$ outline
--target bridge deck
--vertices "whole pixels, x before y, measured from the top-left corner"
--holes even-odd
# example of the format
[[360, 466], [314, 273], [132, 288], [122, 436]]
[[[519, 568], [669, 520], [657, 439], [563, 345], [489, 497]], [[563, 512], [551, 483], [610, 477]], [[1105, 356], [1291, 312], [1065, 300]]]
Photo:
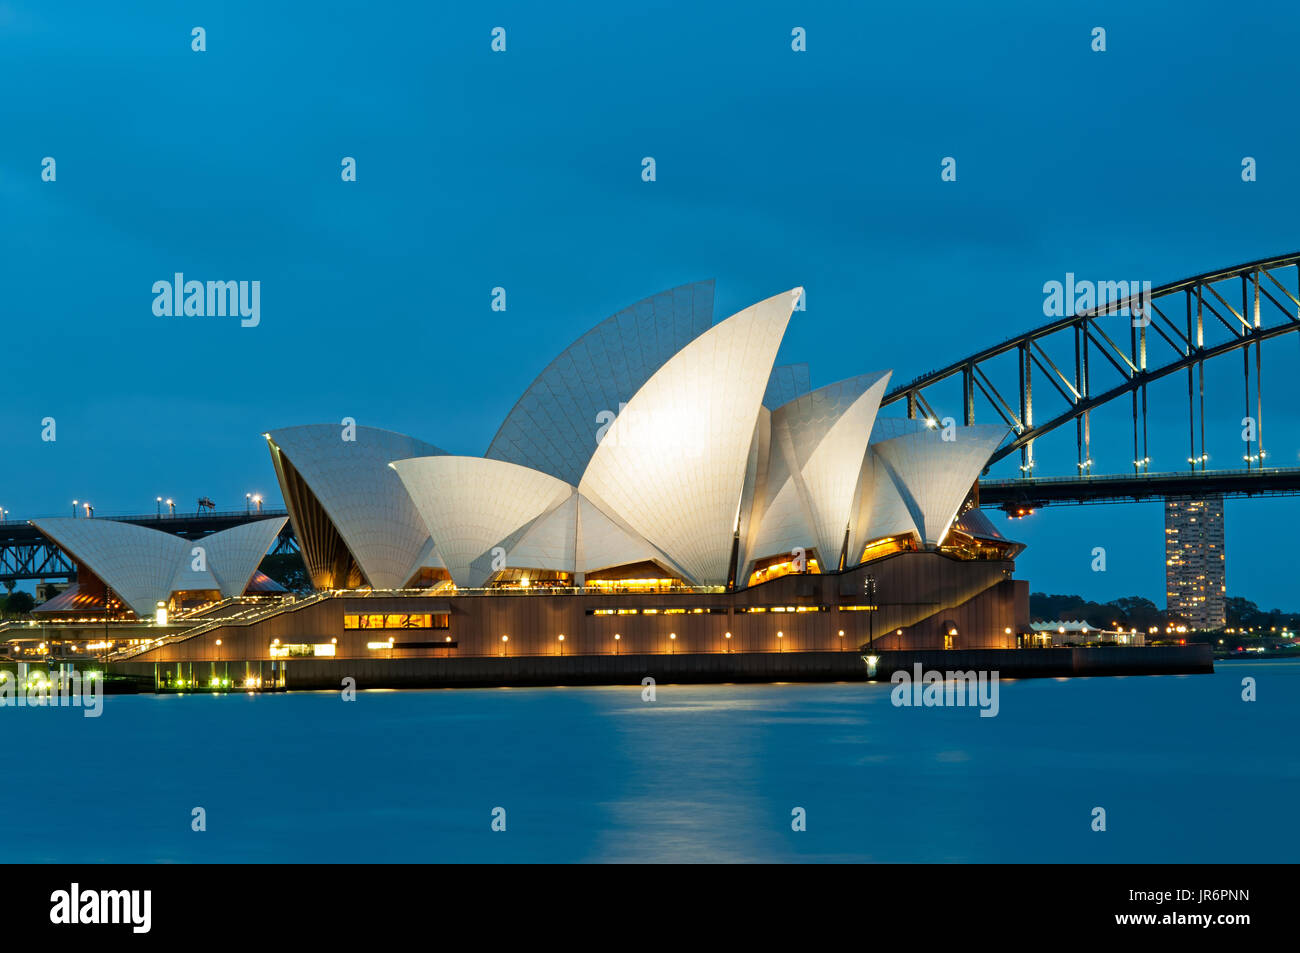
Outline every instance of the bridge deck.
[[1134, 474], [1121, 474], [1058, 478], [1037, 478], [981, 481], [979, 485], [980, 505], [1008, 509], [1019, 507], [1033, 508], [1062, 503], [1089, 504], [1129, 502], [1174, 497], [1195, 498], [1218, 495], [1226, 497], [1277, 496], [1300, 495], [1300, 468], [1257, 468], [1249, 470], [1232, 470]]

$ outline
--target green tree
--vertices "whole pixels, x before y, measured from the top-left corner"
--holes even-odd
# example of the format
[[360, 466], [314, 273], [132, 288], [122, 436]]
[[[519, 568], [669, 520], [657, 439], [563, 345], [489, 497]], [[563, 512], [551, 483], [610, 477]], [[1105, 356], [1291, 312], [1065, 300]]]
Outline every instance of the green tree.
[[3, 601], [3, 614], [7, 617], [16, 618], [27, 615], [36, 604], [32, 595], [22, 590], [16, 590], [8, 595]]

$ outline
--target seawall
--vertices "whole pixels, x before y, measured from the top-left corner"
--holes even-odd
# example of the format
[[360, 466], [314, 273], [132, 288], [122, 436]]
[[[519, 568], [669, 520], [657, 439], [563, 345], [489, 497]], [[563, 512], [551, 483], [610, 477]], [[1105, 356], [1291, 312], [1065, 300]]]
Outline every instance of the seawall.
[[[289, 659], [276, 662], [125, 662], [106, 665], [107, 672], [143, 684], [183, 679], [187, 689], [203, 691], [212, 679], [225, 680], [224, 690], [240, 690], [249, 674], [261, 679], [262, 690], [338, 690], [346, 676], [355, 679], [357, 688], [402, 688], [640, 684], [647, 675], [660, 683], [787, 682], [870, 681], [865, 651], [828, 652], [653, 654], [405, 659]], [[895, 670], [911, 671], [918, 662], [924, 671], [997, 671], [1001, 678], [1022, 678], [1213, 673], [1213, 658], [1208, 643], [1187, 646], [883, 651], [875, 653], [875, 681], [888, 681]]]

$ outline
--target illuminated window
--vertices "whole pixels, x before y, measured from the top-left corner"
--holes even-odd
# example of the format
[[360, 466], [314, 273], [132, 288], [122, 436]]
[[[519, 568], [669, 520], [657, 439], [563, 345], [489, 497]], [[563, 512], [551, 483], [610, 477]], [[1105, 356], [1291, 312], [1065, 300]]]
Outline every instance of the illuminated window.
[[312, 644], [271, 644], [270, 649], [270, 658], [301, 657], [308, 657], [316, 655], [315, 648]]
[[916, 538], [909, 533], [884, 538], [870, 542], [864, 547], [862, 558], [858, 561], [865, 563], [897, 552], [917, 550]]
[[799, 573], [820, 574], [820, 567], [817, 557], [810, 555], [806, 556], [802, 566], [788, 555], [761, 560], [757, 563], [749, 578], [748, 585], [751, 586], [787, 575]]
[[371, 614], [344, 614], [344, 630], [415, 629], [449, 629], [449, 615], [445, 613], [373, 613]]

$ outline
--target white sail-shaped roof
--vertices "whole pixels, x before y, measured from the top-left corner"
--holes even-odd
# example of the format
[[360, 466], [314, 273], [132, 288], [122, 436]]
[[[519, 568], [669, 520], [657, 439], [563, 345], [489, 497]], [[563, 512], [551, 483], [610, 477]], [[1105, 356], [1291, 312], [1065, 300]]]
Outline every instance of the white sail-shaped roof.
[[181, 560], [188, 553], [190, 544], [177, 536], [128, 523], [101, 519], [51, 518], [31, 521], [40, 532], [92, 572], [140, 617], [152, 616], [157, 602], [167, 600], [172, 591], [171, 584]]
[[258, 567], [287, 521], [286, 516], [244, 523], [204, 537], [195, 544], [204, 546], [208, 570], [215, 576], [223, 596], [230, 597], [241, 595], [245, 592]]
[[[746, 555], [746, 569], [752, 568], [749, 563], [756, 560], [778, 555], [793, 555], [796, 549], [809, 550], [817, 546], [816, 536], [808, 520], [807, 511], [792, 477], [786, 476], [764, 507], [761, 522]], [[834, 553], [838, 557], [838, 547]]]
[[703, 333], [665, 363], [627, 403], [598, 445], [578, 487], [582, 493], [665, 553], [697, 585], [725, 585], [754, 428], [780, 343], [800, 289], [794, 289], [751, 306]]
[[[752, 557], [753, 549], [761, 524], [767, 500], [767, 481], [771, 451], [771, 411], [765, 406], [760, 408], [746, 466], [746, 473], [738, 520], [738, 537], [737, 568], [742, 574]], [[771, 383], [767, 392], [771, 394]]]
[[567, 500], [574, 490], [569, 484], [542, 472], [502, 461], [483, 458], [445, 455], [393, 461], [391, 465], [412, 499], [454, 582], [460, 587], [479, 588], [492, 573], [491, 552], [494, 547], [511, 542], [510, 537], [531, 521]]
[[[438, 447], [405, 435], [372, 427], [354, 426], [354, 440], [344, 440], [345, 430], [341, 425], [325, 424], [284, 428], [267, 434], [278, 477], [307, 564], [317, 587], [347, 585], [339, 568], [344, 557], [332, 543], [331, 530], [339, 536], [368, 584], [376, 588], [400, 588], [409, 580], [427, 551], [428, 535], [425, 525], [397, 475], [388, 466], [393, 460], [443, 454]], [[306, 494], [297, 491], [294, 472], [306, 484]], [[322, 510], [329, 525], [316, 518], [316, 506]], [[287, 459], [293, 473], [283, 465]]]
[[858, 563], [867, 543], [877, 540], [906, 533], [920, 535], [914, 518], [887, 468], [876, 453], [874, 447], [869, 447], [864, 461], [859, 493], [858, 515], [850, 537], [848, 567]]
[[[158, 601], [166, 602], [176, 591], [215, 590], [228, 597], [242, 595], [261, 561], [287, 520], [277, 517], [241, 525], [192, 541], [168, 533], [128, 523], [99, 519], [53, 518], [31, 521], [38, 530], [96, 576], [139, 617], [152, 616]], [[203, 568], [195, 569], [195, 547], [203, 549]]]
[[571, 573], [576, 571], [578, 523], [578, 493], [573, 489], [560, 503], [534, 519], [508, 548], [507, 561], [510, 567], [542, 569]]
[[765, 407], [775, 409], [811, 391], [809, 364], [805, 363], [776, 366], [770, 375], [763, 402]]
[[589, 500], [579, 494], [578, 499], [579, 528], [578, 541], [578, 570], [584, 573], [594, 572], [598, 570], [650, 561], [667, 566], [671, 565], [658, 550], [636, 534], [619, 525]]
[[873, 425], [870, 438], [870, 442], [874, 444], [903, 435], [917, 433], [931, 428], [926, 421], [920, 419], [893, 417], [882, 417], [878, 416]]
[[[222, 591], [222, 585], [207, 562], [207, 551], [206, 542], [209, 537], [199, 540], [187, 541], [169, 587], [170, 592], [189, 591]], [[195, 569], [195, 565], [202, 565], [203, 569]]]
[[812, 391], [773, 411], [773, 445], [781, 447], [787, 457], [786, 466], [805, 511], [805, 518], [826, 569], [835, 569], [854, 515], [853, 506], [870, 433], [889, 378], [889, 371], [856, 376]]
[[962, 503], [990, 457], [1010, 429], [1003, 425], [978, 425], [953, 428], [954, 440], [944, 440], [944, 428], [926, 428], [874, 444], [872, 448], [890, 473], [915, 522], [924, 546], [933, 547], [942, 543]]
[[605, 421], [597, 417], [603, 413], [618, 414], [621, 404], [628, 401], [663, 364], [712, 324], [714, 284], [711, 280], [680, 286], [640, 301], [605, 320], [574, 342], [542, 371], [507, 415], [485, 456], [537, 469], [576, 486], [596, 449], [596, 433]]

